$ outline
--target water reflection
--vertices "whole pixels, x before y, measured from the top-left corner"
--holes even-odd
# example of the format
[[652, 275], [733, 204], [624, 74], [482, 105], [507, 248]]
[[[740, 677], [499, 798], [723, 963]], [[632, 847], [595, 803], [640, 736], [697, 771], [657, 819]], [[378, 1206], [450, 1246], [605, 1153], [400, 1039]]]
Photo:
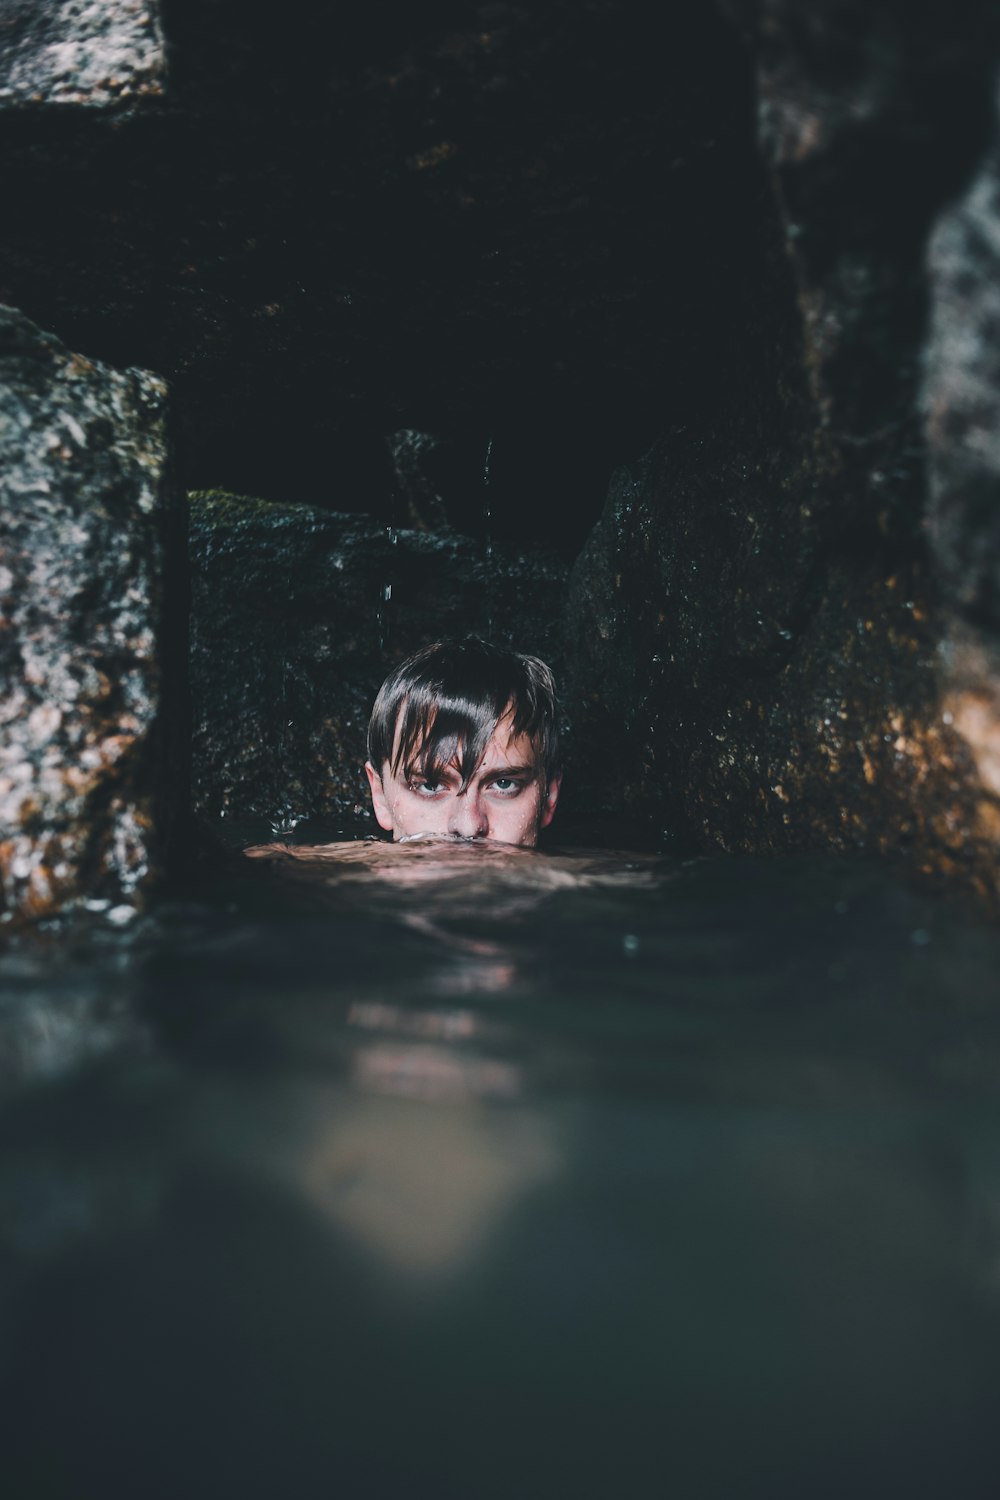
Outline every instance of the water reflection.
[[327, 1496], [333, 1474], [348, 1494], [507, 1498], [511, 1493], [757, 1495], [992, 1494], [999, 1457], [995, 1413], [1000, 1391], [1000, 1016], [994, 987], [1000, 937], [970, 914], [891, 882], [883, 871], [831, 861], [682, 863], [613, 854], [360, 846], [344, 857], [287, 850], [212, 874], [203, 891], [113, 934], [94, 931], [36, 950], [14, 943], [0, 960], [4, 1020], [13, 1038], [43, 1032], [36, 1014], [75, 1018], [77, 1045], [16, 1044], [0, 1119], [0, 1402], [10, 1493], [115, 1500], [141, 1486], [154, 1496]]
[[[327, 1107], [327, 1120], [296, 1163], [295, 1180], [337, 1228], [357, 1238], [391, 1270], [424, 1276], [458, 1273], [524, 1195], [555, 1176], [563, 1153], [553, 1123], [535, 1110], [498, 1111], [483, 1104], [512, 1104], [524, 1095], [524, 1071], [512, 1058], [490, 1054], [508, 1039], [502, 1026], [480, 1013], [357, 998], [348, 1008], [344, 1025], [359, 1038], [349, 1043], [352, 1088], [384, 1099], [356, 1098]], [[500, 996], [515, 989], [520, 971], [511, 945], [457, 930], [453, 924], [473, 916], [505, 923], [534, 911], [552, 890], [593, 878], [592, 861], [535, 859], [531, 851], [483, 842], [412, 841], [399, 845], [371, 842], [315, 846], [269, 845], [250, 850], [251, 857], [273, 860], [279, 877], [314, 883], [345, 898], [374, 905], [434, 947], [419, 969], [426, 994]], [[419, 1108], [444, 1103], [462, 1115]], [[400, 902], [400, 894], [418, 898], [419, 906]]]
[[126, 940], [104, 944], [97, 962], [74, 964], [62, 944], [49, 934], [28, 932], [0, 958], [0, 1092], [28, 1080], [53, 1080], [93, 1061], [123, 1051], [142, 1053], [150, 1042], [149, 1032], [136, 1011], [137, 978]]
[[[426, 1277], [452, 1277], [470, 1265], [502, 1223], [528, 1193], [556, 1177], [563, 1156], [555, 1128], [539, 1113], [499, 1111], [477, 1106], [477, 1098], [508, 1100], [512, 1081], [502, 1063], [457, 1063], [444, 1052], [426, 1049], [416, 1061], [414, 1049], [368, 1048], [359, 1056], [359, 1076], [365, 1087], [402, 1097], [383, 1099], [362, 1097], [336, 1103], [327, 1100], [315, 1119], [315, 1133], [294, 1163], [294, 1180], [336, 1229], [352, 1237], [388, 1271]], [[447, 1112], [421, 1107], [427, 1098], [459, 1107]]]

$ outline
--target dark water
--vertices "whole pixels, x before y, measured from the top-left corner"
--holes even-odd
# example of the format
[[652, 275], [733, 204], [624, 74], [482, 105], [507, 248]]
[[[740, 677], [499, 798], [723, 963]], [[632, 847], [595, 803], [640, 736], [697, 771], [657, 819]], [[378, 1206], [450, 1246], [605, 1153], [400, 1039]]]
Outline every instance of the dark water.
[[995, 1495], [1000, 1471], [1000, 934], [961, 906], [907, 889], [878, 868], [832, 860], [701, 860], [414, 849], [387, 863], [267, 861], [214, 871], [193, 894], [119, 930], [99, 915], [88, 930], [19, 941], [0, 960], [0, 1210], [3, 1493], [12, 1497], [614, 1496]]

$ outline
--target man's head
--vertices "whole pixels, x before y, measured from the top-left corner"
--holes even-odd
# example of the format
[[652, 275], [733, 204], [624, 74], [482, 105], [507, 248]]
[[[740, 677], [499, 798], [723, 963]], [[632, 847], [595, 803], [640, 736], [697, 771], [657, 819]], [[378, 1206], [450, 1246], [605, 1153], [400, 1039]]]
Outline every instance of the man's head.
[[377, 821], [398, 840], [416, 835], [485, 839], [531, 847], [554, 815], [560, 781], [554, 684], [550, 670], [539, 658], [517, 654], [471, 637], [432, 644], [404, 661], [384, 682], [375, 702], [369, 727], [367, 772]]

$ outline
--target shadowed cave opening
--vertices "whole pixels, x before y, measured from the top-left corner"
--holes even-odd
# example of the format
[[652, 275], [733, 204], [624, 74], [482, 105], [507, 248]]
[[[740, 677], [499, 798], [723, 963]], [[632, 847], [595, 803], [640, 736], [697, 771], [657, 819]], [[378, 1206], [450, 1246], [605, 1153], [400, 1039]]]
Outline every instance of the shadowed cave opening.
[[[7, 217], [0, 295], [91, 357], [153, 369], [170, 380], [183, 485], [363, 514], [402, 526], [448, 527], [520, 548], [549, 547], [572, 560], [600, 512], [614, 467], [641, 454], [667, 424], [681, 425], [720, 402], [759, 272], [748, 250], [761, 209], [749, 57], [736, 29], [712, 6], [692, 7], [673, 19], [669, 47], [660, 46], [658, 21], [638, 4], [368, 6], [350, 11], [295, 5], [276, 27], [270, 8], [170, 1], [163, 12], [171, 73], [166, 103], [127, 122], [27, 114], [3, 120]], [[484, 518], [483, 473], [491, 443], [489, 523]]]

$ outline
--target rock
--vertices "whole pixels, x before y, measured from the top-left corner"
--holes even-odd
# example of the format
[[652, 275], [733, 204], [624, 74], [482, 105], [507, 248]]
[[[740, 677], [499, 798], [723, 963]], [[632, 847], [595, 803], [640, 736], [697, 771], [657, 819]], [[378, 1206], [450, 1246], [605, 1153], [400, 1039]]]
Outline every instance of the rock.
[[759, 45], [760, 139], [774, 188], [795, 277], [806, 367], [818, 417], [839, 471], [839, 502], [862, 525], [894, 532], [894, 544], [903, 549], [919, 529], [926, 491], [919, 393], [927, 298], [926, 245], [935, 216], [963, 185], [989, 130], [992, 77], [1000, 44], [996, 21], [977, 0], [935, 0], [917, 9], [894, 3], [868, 8], [862, 15], [853, 0], [819, 0], [805, 10], [793, 0], [763, 0]]
[[993, 139], [964, 192], [939, 215], [930, 243], [930, 328], [924, 364], [924, 402], [928, 456], [929, 501], [927, 523], [942, 600], [943, 627], [938, 659], [944, 711], [966, 744], [976, 766], [976, 818], [979, 835], [1000, 851], [1000, 495], [1000, 353], [1000, 296], [997, 285], [1000, 262], [1000, 132], [994, 124]]
[[994, 129], [994, 139], [965, 191], [939, 215], [930, 243], [930, 328], [925, 364], [924, 395], [929, 456], [928, 528], [943, 592], [951, 609], [1000, 637], [1000, 281], [1000, 129]]
[[182, 512], [168, 473], [164, 382], [146, 371], [116, 371], [71, 352], [12, 308], [0, 308], [0, 429], [3, 458], [0, 527], [0, 878], [5, 916], [46, 917], [82, 898], [132, 905], [159, 871], [183, 788], [186, 757], [183, 676]]
[[[999, 46], [969, 21], [971, 7], [936, 5], [918, 17], [896, 5], [861, 13], [849, 0], [828, 0], [804, 11], [789, 0], [764, 0], [758, 39], [763, 157], [770, 184], [748, 255], [758, 290], [733, 332], [730, 378], [698, 422], [664, 432], [642, 460], [621, 471], [571, 580], [568, 640], [581, 777], [596, 788], [602, 766], [608, 811], [659, 815], [661, 829], [687, 847], [776, 852], [810, 847], [867, 848], [906, 858], [914, 869], [964, 882], [995, 898], [1000, 888], [1000, 743], [987, 728], [1000, 695], [993, 638], [956, 634], [949, 597], [988, 608], [995, 527], [991, 430], [998, 394], [993, 329], [993, 187], [980, 180], [938, 231], [934, 261], [941, 305], [929, 379], [950, 390], [950, 403], [930, 398], [939, 433], [931, 520], [938, 556], [928, 556], [924, 529], [928, 471], [920, 384], [926, 358], [927, 240], [936, 217], [960, 190], [987, 138], [989, 84]], [[964, 426], [965, 457], [951, 446]]]
[[[926, 605], [926, 581], [917, 569], [886, 570], [883, 559], [844, 555], [824, 542], [822, 508], [812, 515], [813, 477], [782, 472], [790, 457], [775, 434], [771, 465], [745, 474], [721, 446], [742, 432], [744, 454], [752, 452], [750, 433], [732, 426], [716, 433], [716, 442], [665, 445], [616, 478], [604, 517], [572, 573], [567, 647], [573, 674], [574, 776], [605, 798], [605, 811], [632, 819], [645, 815], [679, 847], [773, 853], [813, 847], [862, 848], [906, 854], [928, 869], [978, 880], [985, 851], [970, 837], [975, 823], [968, 751], [947, 718], [934, 681], [937, 636]], [[705, 518], [705, 492], [726, 494], [729, 504]]]
[[193, 772], [195, 809], [203, 818], [265, 816], [277, 826], [305, 815], [351, 820], [367, 816], [369, 798], [363, 767], [368, 717], [376, 691], [391, 666], [424, 643], [450, 633], [475, 632], [552, 660], [564, 590], [566, 565], [545, 555], [517, 556], [485, 547], [452, 532], [389, 531], [367, 517], [324, 511], [305, 505], [282, 505], [215, 492], [200, 492], [191, 497]]
[[103, 108], [164, 91], [165, 51], [160, 26], [158, 0], [4, 0], [0, 8], [0, 105], [67, 104]]

